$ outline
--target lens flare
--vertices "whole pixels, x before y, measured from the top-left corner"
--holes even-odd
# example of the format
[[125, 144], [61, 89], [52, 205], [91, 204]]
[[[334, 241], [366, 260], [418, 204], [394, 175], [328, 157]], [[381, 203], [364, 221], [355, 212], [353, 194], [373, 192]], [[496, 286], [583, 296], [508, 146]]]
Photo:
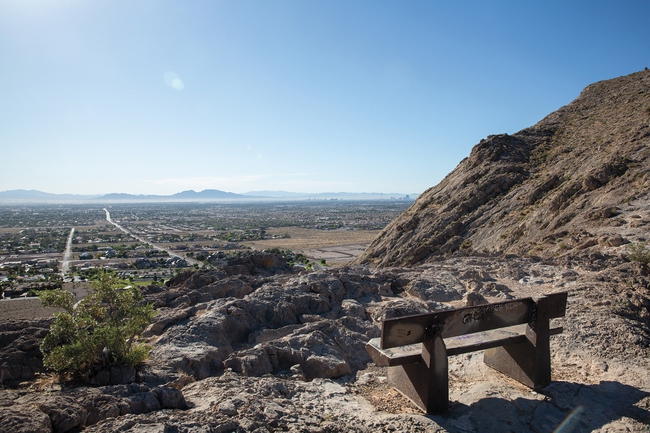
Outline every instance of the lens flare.
[[164, 74], [164, 80], [167, 85], [172, 88], [179, 91], [184, 89], [184, 83], [176, 73], [172, 71], [169, 71]]

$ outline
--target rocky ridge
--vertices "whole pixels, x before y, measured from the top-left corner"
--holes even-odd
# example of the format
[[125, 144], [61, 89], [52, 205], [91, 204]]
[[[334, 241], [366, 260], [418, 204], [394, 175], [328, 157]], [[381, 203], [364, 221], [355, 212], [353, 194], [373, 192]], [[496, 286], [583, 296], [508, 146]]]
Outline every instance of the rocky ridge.
[[512, 135], [503, 134], [489, 136], [474, 147], [470, 154], [442, 182], [423, 193], [408, 210], [389, 224], [356, 263], [384, 266], [411, 266], [434, 260], [445, 254], [515, 254], [519, 256], [560, 257], [587, 257], [592, 253], [617, 254], [617, 247], [630, 242], [645, 242], [650, 221], [650, 203], [648, 193], [650, 181], [650, 69], [590, 85], [573, 102], [549, 115], [535, 125]]

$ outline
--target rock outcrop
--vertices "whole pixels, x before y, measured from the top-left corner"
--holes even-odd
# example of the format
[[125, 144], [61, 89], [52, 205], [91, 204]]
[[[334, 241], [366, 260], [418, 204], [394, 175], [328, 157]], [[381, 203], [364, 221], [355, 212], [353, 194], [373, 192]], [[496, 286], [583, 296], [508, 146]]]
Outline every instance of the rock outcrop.
[[[149, 300], [160, 304], [160, 310], [184, 312], [175, 319], [167, 316], [166, 325], [151, 333], [150, 341], [155, 347], [150, 360], [139, 370], [136, 384], [96, 387], [63, 387], [41, 374], [16, 389], [0, 390], [0, 431], [40, 431], [44, 432], [87, 431], [192, 431], [192, 426], [204, 426], [205, 431], [254, 431], [258, 429], [294, 431], [457, 431], [457, 425], [464, 425], [468, 431], [482, 431], [482, 426], [513, 422], [519, 432], [550, 431], [580, 403], [587, 411], [581, 425], [586, 432], [605, 426], [633, 431], [650, 411], [649, 378], [650, 330], [636, 319], [640, 311], [647, 311], [643, 296], [629, 296], [623, 289], [630, 286], [647, 287], [650, 281], [647, 265], [621, 260], [604, 269], [576, 266], [571, 268], [539, 260], [492, 257], [457, 257], [412, 268], [379, 269], [352, 267], [309, 273], [280, 272], [265, 276], [219, 274], [219, 270], [197, 272], [180, 281], [178, 287], [143, 287]], [[490, 301], [557, 291], [569, 290], [568, 316], [560, 321], [566, 331], [553, 339], [554, 382], [542, 396], [511, 384], [486, 367], [478, 354], [450, 358], [452, 412], [446, 417], [421, 417], [413, 407], [386, 384], [385, 371], [372, 365], [363, 345], [379, 333], [378, 323], [384, 318]], [[215, 287], [244, 286], [255, 288], [246, 295], [226, 291], [206, 301], [200, 296]], [[187, 295], [184, 307], [171, 308], [165, 305]]]
[[622, 245], [632, 242], [645, 242], [650, 221], [650, 204], [648, 192], [650, 185], [650, 71], [646, 70], [631, 75], [590, 85], [573, 102], [551, 114], [535, 125], [512, 135], [505, 134], [489, 136], [474, 147], [469, 157], [465, 159], [439, 184], [429, 189], [402, 215], [389, 224], [356, 263], [384, 266], [412, 266], [431, 261], [448, 254], [510, 254], [545, 257], [586, 256], [595, 251], [615, 254]]
[[[184, 304], [173, 309], [161, 307], [162, 314], [148, 330], [148, 335], [161, 334], [152, 355], [153, 365], [165, 365], [169, 372], [155, 369], [161, 380], [171, 380], [174, 372], [182, 372], [201, 380], [222, 371], [224, 367], [255, 376], [289, 370], [293, 366], [298, 365], [307, 378], [344, 376], [365, 365], [370, 359], [364, 349], [365, 341], [379, 332], [363, 305], [380, 301], [382, 291], [391, 293], [391, 276], [370, 274], [360, 275], [358, 271], [345, 269], [334, 272], [276, 276], [273, 280], [266, 277], [251, 277], [245, 273], [238, 277], [228, 276], [197, 288], [195, 283], [191, 283], [174, 289], [174, 300], [185, 298]], [[225, 287], [246, 287], [246, 290], [220, 290]], [[170, 299], [169, 292], [162, 292], [156, 298]]]
[[53, 432], [60, 433], [95, 424], [106, 419], [131, 414], [142, 414], [163, 409], [184, 409], [188, 406], [180, 390], [169, 387], [151, 388], [143, 384], [132, 384], [97, 388], [82, 387], [42, 394], [22, 390], [16, 391], [0, 390], [0, 430], [4, 432]]
[[0, 365], [0, 384], [15, 385], [26, 380], [34, 379], [37, 373], [44, 371], [43, 364], [43, 357], [39, 347], [42, 340], [47, 333], [52, 319], [41, 319], [32, 321], [23, 320], [17, 321], [0, 321]]

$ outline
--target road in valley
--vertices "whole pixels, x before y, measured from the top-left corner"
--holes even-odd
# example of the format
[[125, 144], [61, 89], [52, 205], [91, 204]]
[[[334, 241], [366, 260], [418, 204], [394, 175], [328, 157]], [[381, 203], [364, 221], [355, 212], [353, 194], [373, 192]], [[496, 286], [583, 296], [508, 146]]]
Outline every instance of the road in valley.
[[105, 207], [104, 210], [106, 214], [106, 220], [117, 228], [125, 233], [130, 236], [133, 237], [141, 242], [152, 246], [152, 248], [157, 250], [166, 252], [169, 256], [173, 257], [177, 257], [185, 260], [189, 264], [193, 266], [194, 265], [202, 266], [202, 263], [194, 259], [182, 256], [170, 250], [158, 245], [154, 244], [148, 240], [133, 233], [126, 229], [118, 223], [112, 220], [109, 212]]
[[68, 237], [65, 250], [63, 256], [61, 264], [61, 273], [62, 279], [64, 279], [69, 269], [70, 264], [71, 248], [73, 237], [76, 228], [72, 228]]

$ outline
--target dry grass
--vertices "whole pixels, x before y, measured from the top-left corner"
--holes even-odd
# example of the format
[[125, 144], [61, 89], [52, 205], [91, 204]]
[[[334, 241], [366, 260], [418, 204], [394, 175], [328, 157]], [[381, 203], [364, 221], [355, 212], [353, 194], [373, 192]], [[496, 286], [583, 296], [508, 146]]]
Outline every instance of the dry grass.
[[289, 249], [295, 251], [318, 248], [324, 248], [355, 244], [359, 244], [368, 245], [379, 234], [380, 230], [365, 231], [367, 230], [322, 230], [299, 228], [292, 227], [290, 228], [275, 228], [267, 230], [267, 234], [274, 235], [280, 235], [289, 234], [290, 238], [274, 239], [268, 239], [261, 241], [246, 242], [241, 244], [260, 250], [273, 248], [277, 248], [282, 250]]
[[4, 228], [0, 228], [0, 235], [10, 234], [14, 234], [18, 233], [22, 230], [24, 230], [24, 228], [20, 227], [8, 227], [10, 228], [5, 227]]
[[53, 313], [58, 309], [43, 307], [39, 299], [29, 298], [31, 299], [16, 299], [0, 301], [0, 320], [16, 320], [31, 319], [43, 317], [53, 317]]

